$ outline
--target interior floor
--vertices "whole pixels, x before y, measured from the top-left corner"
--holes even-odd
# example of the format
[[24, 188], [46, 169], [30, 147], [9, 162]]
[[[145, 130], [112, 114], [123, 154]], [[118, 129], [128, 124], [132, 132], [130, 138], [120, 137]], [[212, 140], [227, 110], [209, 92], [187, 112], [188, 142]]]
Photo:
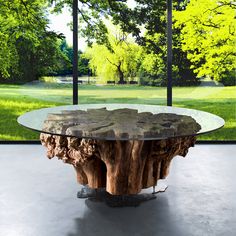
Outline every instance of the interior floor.
[[136, 207], [111, 208], [104, 203], [76, 197], [78, 190], [82, 187], [76, 183], [76, 175], [73, 167], [60, 161], [55, 158], [49, 161], [46, 157], [46, 149], [39, 145], [0, 145], [0, 236], [88, 236], [92, 235], [99, 236], [156, 236], [202, 236], [207, 235], [236, 236], [236, 145], [198, 145], [189, 149], [189, 154], [185, 158], [175, 157], [172, 163], [169, 176], [166, 180], [169, 186], [166, 192], [158, 194], [156, 199], [145, 202]]

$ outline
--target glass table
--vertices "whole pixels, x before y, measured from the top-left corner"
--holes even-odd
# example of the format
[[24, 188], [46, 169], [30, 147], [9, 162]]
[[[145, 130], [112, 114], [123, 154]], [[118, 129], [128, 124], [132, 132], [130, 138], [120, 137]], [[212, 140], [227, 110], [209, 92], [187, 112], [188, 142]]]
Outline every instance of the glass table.
[[73, 165], [77, 174], [77, 179], [80, 184], [85, 185], [92, 189], [98, 189], [105, 188], [108, 193], [112, 195], [133, 195], [138, 193], [143, 189], [151, 187], [156, 185], [159, 179], [164, 179], [168, 174], [171, 161], [176, 155], [186, 156], [189, 147], [193, 147], [198, 135], [214, 131], [224, 126], [224, 120], [218, 116], [213, 114], [197, 110], [164, 106], [131, 104], [85, 104], [81, 105], [61, 106], [36, 110], [23, 114], [18, 118], [18, 122], [23, 126], [41, 133], [40, 138], [42, 145], [47, 148], [47, 156], [52, 159], [55, 155], [66, 163]]

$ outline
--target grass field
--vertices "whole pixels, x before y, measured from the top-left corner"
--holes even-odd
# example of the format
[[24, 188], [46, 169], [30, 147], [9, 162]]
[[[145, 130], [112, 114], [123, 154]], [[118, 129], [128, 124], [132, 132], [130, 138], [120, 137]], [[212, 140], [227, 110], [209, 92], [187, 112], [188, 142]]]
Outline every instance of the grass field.
[[[37, 84], [19, 85], [0, 85], [0, 140], [23, 140], [38, 139], [39, 134], [28, 130], [18, 125], [16, 120], [19, 115], [34, 109], [65, 104], [72, 104], [72, 87], [70, 84], [36, 83]], [[173, 88], [173, 105], [180, 107], [193, 108], [210, 112], [220, 116], [224, 118], [226, 122], [225, 128], [207, 135], [199, 136], [203, 140], [236, 140], [236, 86], [233, 87], [179, 87]], [[79, 85], [79, 103], [134, 103], [145, 104], [166, 105], [166, 88], [146, 87], [133, 85], [129, 86], [106, 86], [84, 85]]]

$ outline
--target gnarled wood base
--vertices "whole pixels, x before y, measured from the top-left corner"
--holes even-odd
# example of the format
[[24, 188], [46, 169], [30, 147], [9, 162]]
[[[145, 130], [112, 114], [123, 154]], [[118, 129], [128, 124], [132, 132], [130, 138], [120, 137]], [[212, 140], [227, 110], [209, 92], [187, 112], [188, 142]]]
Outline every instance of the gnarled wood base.
[[195, 137], [189, 137], [173, 138], [165, 140], [152, 140], [142, 141], [144, 140], [111, 141], [83, 139], [45, 134], [41, 133], [40, 137], [42, 144], [47, 147], [47, 155], [50, 159], [56, 156], [65, 162], [73, 165], [77, 173], [77, 179], [80, 184], [87, 185], [91, 188], [105, 188], [108, 193], [115, 195], [137, 194], [144, 188], [155, 186], [159, 179], [164, 179], [168, 174], [171, 161], [176, 155], [184, 156], [188, 153], [188, 148], [194, 146], [196, 139]]

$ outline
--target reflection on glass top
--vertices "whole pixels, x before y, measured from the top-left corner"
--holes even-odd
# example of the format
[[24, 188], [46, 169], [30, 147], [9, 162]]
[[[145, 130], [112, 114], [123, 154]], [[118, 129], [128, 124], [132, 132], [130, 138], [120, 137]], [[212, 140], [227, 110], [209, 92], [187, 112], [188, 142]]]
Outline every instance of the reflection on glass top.
[[188, 136], [196, 135], [209, 132], [218, 129], [224, 125], [224, 120], [213, 114], [197, 110], [164, 106], [127, 104], [84, 104], [82, 105], [60, 106], [59, 107], [47, 108], [36, 110], [26, 113], [18, 118], [18, 122], [22, 125], [26, 127], [40, 132], [57, 135], [62, 135], [70, 137], [87, 138], [106, 140], [127, 140], [131, 139], [152, 140], [164, 139], [173, 137]]

